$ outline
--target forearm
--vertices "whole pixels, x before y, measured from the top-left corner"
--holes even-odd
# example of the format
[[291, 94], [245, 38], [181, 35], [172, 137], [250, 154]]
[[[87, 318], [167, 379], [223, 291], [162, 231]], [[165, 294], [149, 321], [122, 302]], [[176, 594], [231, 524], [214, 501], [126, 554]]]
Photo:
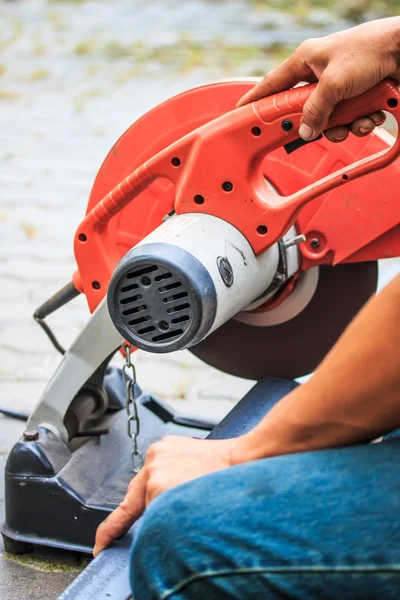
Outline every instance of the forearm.
[[400, 16], [392, 17], [383, 20], [380, 22], [388, 23], [391, 33], [391, 39], [389, 43], [396, 61], [397, 69], [397, 76], [398, 74], [398, 70], [400, 63]]
[[269, 456], [369, 441], [400, 425], [400, 275], [377, 296], [368, 303], [348, 328], [309, 381], [297, 388], [278, 403], [255, 429], [238, 440], [231, 453], [232, 464]]

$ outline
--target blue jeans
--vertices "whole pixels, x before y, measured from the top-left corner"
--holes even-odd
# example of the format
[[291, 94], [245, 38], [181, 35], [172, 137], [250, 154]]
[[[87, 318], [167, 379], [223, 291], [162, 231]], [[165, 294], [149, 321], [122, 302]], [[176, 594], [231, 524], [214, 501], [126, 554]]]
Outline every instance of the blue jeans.
[[309, 600], [313, 599], [388, 600], [400, 599], [400, 439], [394, 439], [379, 444], [365, 445], [271, 458], [244, 464], [200, 478], [164, 493], [153, 502], [145, 513], [132, 549], [131, 564], [131, 582], [135, 600], [211, 600], [220, 599], [255, 600], [272, 599]]

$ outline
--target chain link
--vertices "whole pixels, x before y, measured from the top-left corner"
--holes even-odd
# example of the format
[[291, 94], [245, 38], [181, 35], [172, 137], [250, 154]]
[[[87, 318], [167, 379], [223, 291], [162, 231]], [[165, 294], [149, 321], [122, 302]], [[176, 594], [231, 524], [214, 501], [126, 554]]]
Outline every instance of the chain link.
[[122, 368], [123, 378], [126, 388], [126, 399], [127, 423], [127, 431], [128, 435], [132, 440], [132, 465], [134, 473], [137, 474], [143, 466], [143, 457], [141, 453], [138, 449], [137, 438], [140, 432], [140, 423], [135, 395], [136, 373], [135, 367], [131, 361], [131, 354], [130, 345], [124, 345], [125, 355], [125, 363]]

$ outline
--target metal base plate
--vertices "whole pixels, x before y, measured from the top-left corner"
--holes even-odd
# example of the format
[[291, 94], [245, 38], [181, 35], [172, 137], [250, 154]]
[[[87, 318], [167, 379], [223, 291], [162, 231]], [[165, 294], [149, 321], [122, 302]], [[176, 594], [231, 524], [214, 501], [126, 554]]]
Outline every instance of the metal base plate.
[[[39, 427], [39, 438], [35, 441], [18, 440], [8, 458], [5, 471], [6, 491], [5, 497], [6, 521], [2, 529], [6, 550], [12, 553], [29, 552], [33, 544], [91, 553], [97, 527], [121, 501], [133, 476], [131, 460], [132, 443], [127, 434], [127, 420], [125, 408], [105, 415], [101, 426], [110, 429], [108, 433], [98, 437], [81, 438], [73, 441], [69, 446], [47, 429]], [[140, 451], [144, 454], [150, 444], [167, 435], [205, 437], [214, 425], [176, 413], [159, 399], [143, 393], [137, 388], [137, 400], [141, 426], [138, 442]], [[125, 390], [121, 370], [115, 369], [112, 393], [123, 401]], [[78, 447], [72, 448], [75, 441], [81, 442]]]
[[[133, 476], [131, 462], [131, 442], [126, 433], [126, 411], [122, 409], [106, 416], [103, 424], [109, 428], [109, 433], [95, 438], [86, 438], [80, 446], [72, 452], [60, 439], [44, 428], [38, 428], [40, 435], [37, 441], [18, 441], [9, 455], [6, 468], [6, 522], [2, 529], [6, 550], [12, 553], [30, 552], [32, 544], [67, 549], [91, 554], [97, 527], [121, 501]], [[277, 379], [268, 379], [256, 384], [222, 421], [214, 427], [212, 423], [174, 413], [161, 401], [138, 390], [138, 409], [142, 427], [138, 439], [140, 451], [144, 454], [150, 444], [167, 435], [193, 436], [199, 438], [221, 439], [238, 436], [253, 428], [276, 402], [296, 386], [296, 382]], [[114, 376], [114, 393], [118, 395], [118, 388], [125, 389], [120, 369]]]
[[320, 267], [319, 281], [313, 297], [305, 309], [293, 319], [275, 326], [261, 327], [244, 324], [232, 319], [210, 335], [203, 341], [191, 349], [192, 353], [215, 368], [240, 377], [257, 380], [266, 377], [296, 378], [313, 372], [357, 313], [376, 290], [378, 275], [377, 261], [339, 265], [334, 267], [326, 266]]

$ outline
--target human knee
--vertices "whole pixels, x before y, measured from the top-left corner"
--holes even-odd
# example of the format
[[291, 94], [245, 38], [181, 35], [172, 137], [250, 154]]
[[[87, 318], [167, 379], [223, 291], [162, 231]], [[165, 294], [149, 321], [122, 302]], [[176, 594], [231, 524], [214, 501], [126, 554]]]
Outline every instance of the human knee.
[[186, 576], [185, 560], [184, 556], [187, 543], [185, 535], [188, 530], [190, 518], [190, 507], [185, 496], [178, 488], [164, 493], [153, 501], [142, 517], [140, 525], [132, 546], [131, 555], [131, 570], [130, 577], [134, 597], [145, 600], [156, 600], [168, 589], [175, 586], [177, 582]]

